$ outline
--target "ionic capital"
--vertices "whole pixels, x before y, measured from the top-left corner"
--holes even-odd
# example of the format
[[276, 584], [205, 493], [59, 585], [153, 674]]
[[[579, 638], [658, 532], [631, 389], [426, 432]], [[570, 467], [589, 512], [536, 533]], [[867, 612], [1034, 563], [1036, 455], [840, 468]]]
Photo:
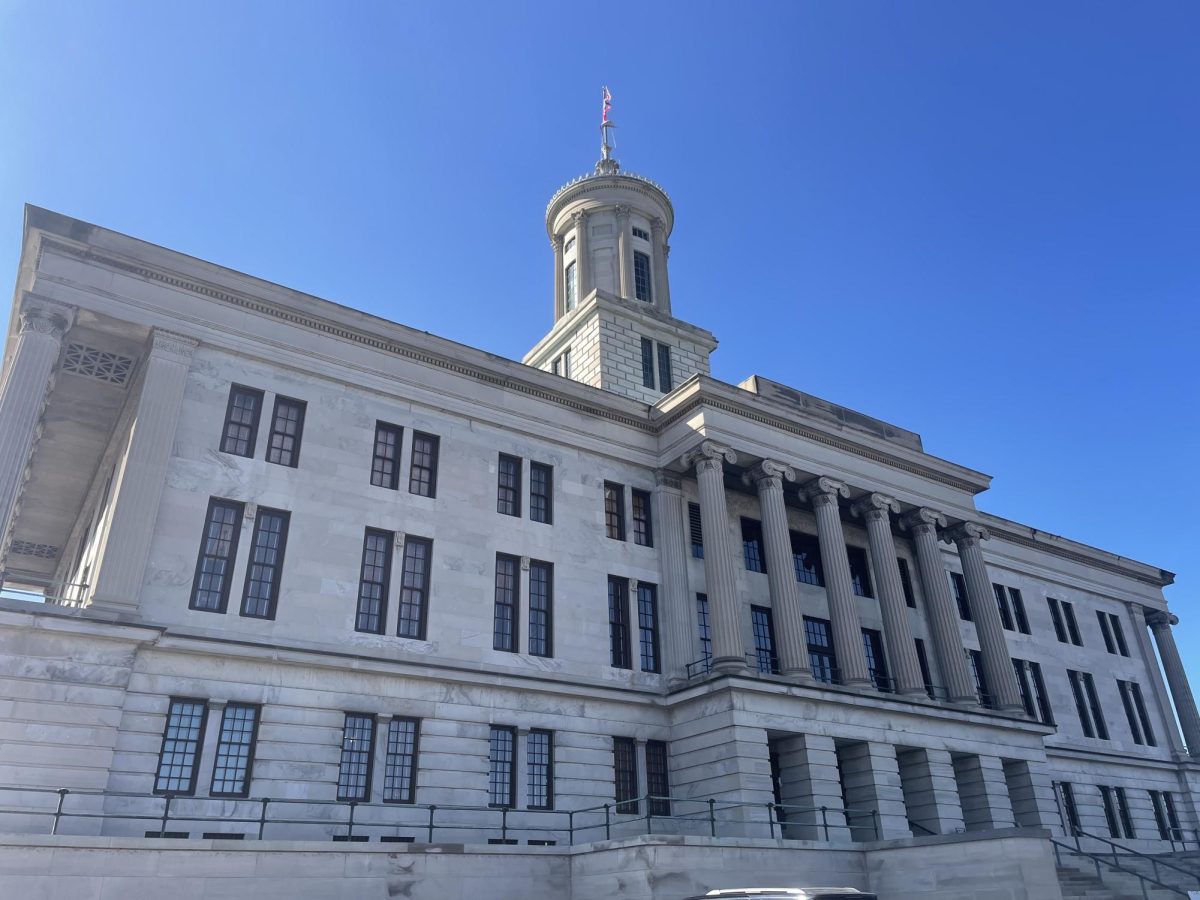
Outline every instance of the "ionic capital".
[[74, 309], [66, 305], [44, 299], [29, 297], [24, 303], [20, 313], [20, 333], [31, 333], [48, 335], [57, 341], [61, 340], [74, 321]]
[[896, 499], [880, 493], [871, 493], [857, 499], [851, 506], [851, 511], [869, 521], [880, 519], [887, 520], [891, 512], [900, 513], [900, 504]]
[[745, 484], [754, 484], [760, 493], [769, 489], [782, 491], [784, 481], [793, 482], [797, 479], [793, 468], [783, 463], [768, 459], [763, 459], [754, 466], [750, 470], [743, 478]]
[[681, 490], [682, 486], [681, 476], [677, 473], [667, 469], [656, 469], [655, 476], [656, 485], [663, 488], [675, 491]]
[[990, 533], [982, 526], [976, 523], [964, 521], [952, 526], [943, 532], [943, 541], [952, 542], [960, 546], [977, 546], [981, 541], [990, 539]]
[[703, 470], [723, 471], [723, 463], [735, 464], [738, 458], [732, 449], [709, 440], [704, 440], [695, 448], [685, 453], [681, 458], [682, 464], [688, 468], [695, 468], [697, 473]]
[[1173, 627], [1179, 623], [1178, 616], [1168, 611], [1156, 611], [1148, 611], [1145, 616], [1147, 624], [1152, 628], [1160, 629]]
[[800, 492], [814, 507], [832, 504], [836, 505], [839, 497], [848, 498], [850, 492], [844, 483], [825, 476], [821, 476], [807, 483], [801, 487]]
[[903, 515], [900, 519], [901, 526], [915, 534], [931, 531], [935, 533], [938, 528], [944, 528], [947, 523], [945, 516], [938, 511], [930, 508], [917, 508]]

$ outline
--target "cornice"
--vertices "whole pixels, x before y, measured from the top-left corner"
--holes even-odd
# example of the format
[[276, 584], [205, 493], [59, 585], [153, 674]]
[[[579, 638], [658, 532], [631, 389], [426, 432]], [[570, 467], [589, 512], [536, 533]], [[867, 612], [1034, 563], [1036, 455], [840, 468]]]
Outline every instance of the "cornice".
[[551, 198], [546, 207], [546, 225], [548, 233], [553, 234], [553, 221], [562, 207], [578, 197], [596, 190], [611, 187], [625, 190], [644, 196], [657, 202], [665, 204], [666, 210], [671, 217], [667, 224], [669, 232], [673, 226], [673, 205], [667, 192], [658, 184], [650, 179], [635, 173], [621, 172], [616, 174], [603, 174], [589, 173], [576, 178], [559, 188]]

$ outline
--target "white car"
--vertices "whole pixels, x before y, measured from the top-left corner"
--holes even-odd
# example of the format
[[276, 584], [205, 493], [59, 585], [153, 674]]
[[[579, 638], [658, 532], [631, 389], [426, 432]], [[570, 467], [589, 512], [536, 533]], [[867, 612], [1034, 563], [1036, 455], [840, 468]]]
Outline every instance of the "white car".
[[688, 900], [879, 900], [876, 894], [863, 892], [851, 887], [811, 887], [807, 888], [748, 888], [712, 890], [703, 895], [685, 899]]

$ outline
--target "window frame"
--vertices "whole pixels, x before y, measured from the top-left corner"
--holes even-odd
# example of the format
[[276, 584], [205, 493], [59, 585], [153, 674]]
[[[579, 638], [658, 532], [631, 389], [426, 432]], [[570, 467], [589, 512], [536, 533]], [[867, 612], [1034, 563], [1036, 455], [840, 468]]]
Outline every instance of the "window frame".
[[700, 659], [704, 662], [706, 672], [711, 669], [713, 657], [712, 628], [707, 592], [695, 592], [695, 598], [697, 633], [701, 655]]
[[960, 621], [974, 622], [963, 574], [948, 569], [952, 596], [956, 604]]
[[[529, 655], [552, 659], [554, 650], [553, 632], [554, 564], [547, 561], [530, 559], [528, 602], [527, 648]], [[533, 574], [538, 570], [545, 570], [545, 610], [536, 609], [534, 605], [534, 586], [538, 581]], [[535, 632], [538, 630], [544, 630], [544, 634], [537, 638], [544, 643], [543, 649], [534, 650]], [[535, 623], [535, 615], [544, 613], [545, 623]]]
[[704, 559], [704, 554], [703, 526], [701, 510], [699, 504], [688, 501], [688, 520], [691, 557], [695, 559]]
[[[401, 572], [400, 592], [397, 603], [397, 637], [415, 640], [426, 640], [431, 579], [433, 544], [432, 539], [406, 534], [404, 538]], [[417, 635], [401, 633], [401, 627], [406, 620], [404, 614], [406, 606], [414, 606], [413, 601], [405, 598], [407, 591], [420, 591], [419, 603], [415, 604], [419, 614]], [[406, 583], [409, 571], [410, 550], [416, 545], [424, 548], [423, 568], [420, 586], [411, 586]]]
[[499, 514], [520, 518], [522, 514], [522, 501], [523, 480], [522, 476], [523, 458], [499, 452], [497, 466], [497, 493], [496, 510]]
[[[268, 620], [274, 620], [277, 612], [290, 525], [290, 511], [267, 507], [259, 506], [256, 513], [249, 553], [247, 557], [240, 613], [241, 617]], [[259, 539], [264, 519], [275, 516], [279, 517], [281, 524], [278, 532], [280, 545], [274, 551], [276, 559], [268, 566], [256, 561], [255, 556], [259, 549]], [[273, 571], [268, 594], [265, 598], [250, 596], [251, 585], [262, 580], [254, 577], [256, 568], [261, 565]], [[250, 602], [258, 603], [265, 602], [266, 606], [265, 612], [248, 612]]]
[[[253, 459], [256, 448], [258, 431], [261, 423], [261, 414], [265, 395], [264, 391], [236, 383], [231, 385], [219, 446], [220, 452], [227, 453], [249, 459]], [[233, 422], [231, 417], [235, 408], [235, 395], [238, 391], [250, 396], [254, 396], [256, 400], [252, 423]], [[247, 452], [241, 453], [226, 448], [229, 439], [228, 430], [231, 424], [249, 428], [249, 434], [246, 439], [247, 447]], [[239, 438], [232, 438], [236, 441], [243, 440]]]
[[659, 740], [647, 740], [645, 744], [646, 774], [649, 816], [671, 817], [669, 755], [669, 747], [667, 742]]
[[[421, 719], [417, 717], [401, 716], [393, 716], [388, 720], [384, 746], [384, 775], [381, 798], [382, 802], [396, 804], [414, 804], [416, 800], [417, 781], [419, 769]], [[393, 750], [393, 744], [400, 745], [400, 740], [393, 741], [393, 730], [397, 723], [411, 726], [411, 751]], [[402, 784], [407, 780], [407, 791], [395, 791], [393, 784], [398, 778]], [[399, 764], [394, 762], [394, 758], [400, 760]], [[397, 798], [396, 793], [402, 794]]]
[[[367, 527], [364, 531], [363, 547], [360, 562], [360, 574], [355, 613], [355, 624], [354, 628], [355, 632], [382, 635], [386, 633], [388, 606], [391, 584], [391, 574], [395, 543], [395, 532]], [[383, 554], [382, 576], [380, 580], [368, 582], [379, 589], [378, 608], [374, 613], [364, 612], [364, 587], [368, 584], [366, 577], [368, 552], [379, 552]], [[378, 618], [378, 627], [374, 628], [366, 627], [362, 624], [364, 615], [369, 617], [373, 615]], [[383, 550], [375, 550], [369, 546], [373, 538], [383, 542]], [[365, 598], [372, 602], [374, 598]]]
[[[209, 796], [218, 797], [244, 798], [249, 796], [262, 707], [258, 704], [239, 702], [227, 702], [222, 712], [214, 758]], [[218, 772], [222, 758], [222, 749], [226, 744], [226, 725], [231, 709], [253, 711], [248, 740], [243, 744], [246, 748], [246, 758], [241, 774], [242, 789], [235, 791], [217, 791]], [[230, 746], [244, 746], [229, 741]]]
[[[516, 808], [516, 789], [517, 729], [512, 726], [490, 725], [489, 743], [488, 808], [512, 809]], [[508, 743], [508, 760], [497, 758], [497, 737], [501, 735], [506, 735]], [[492, 798], [500, 796], [498, 789], [506, 774], [507, 790], [506, 802], [498, 802]]]
[[[400, 473], [403, 450], [403, 437], [404, 427], [377, 420], [376, 427], [372, 448], [372, 461], [370, 479], [370, 485], [390, 490], [399, 490]], [[380, 453], [380, 435], [391, 435], [394, 439], [394, 451], [393, 456], [390, 460]], [[385, 463], [390, 462], [392, 469], [391, 476], [387, 480], [391, 483], [385, 483], [383, 474], [379, 467], [381, 461]]]
[[614, 773], [614, 790], [615, 810], [618, 815], [640, 815], [639, 786], [636, 743], [633, 738], [613, 736]]
[[642, 386], [651, 390], [655, 390], [655, 362], [654, 343], [650, 338], [640, 337], [642, 373]]
[[744, 567], [746, 571], [763, 574], [767, 574], [767, 565], [765, 557], [765, 546], [762, 525], [761, 521], [749, 517], [741, 516], [740, 521]]
[[751, 604], [751, 622], [757, 671], [761, 674], [779, 675], [780, 671], [777, 644], [773, 620], [773, 613], [770, 607]]
[[[307, 402], [299, 399], [275, 394], [267, 447], [264, 458], [267, 463], [290, 468], [298, 468], [307, 408]], [[292, 406], [297, 410], [294, 435], [279, 429], [281, 407]], [[288, 451], [276, 446], [276, 437], [283, 439], [293, 438], [294, 442], [292, 449]], [[286, 462], [282, 461], [282, 457], [285, 452], [291, 452], [290, 460]], [[273, 454], [278, 454], [279, 458], [271, 459]]]
[[907, 559], [901, 556], [897, 556], [896, 559], [898, 572], [906, 606], [911, 609], [916, 609], [917, 607], [914, 589], [910, 570]]
[[610, 666], [617, 669], [632, 670], [632, 653], [629, 623], [629, 579], [624, 577], [608, 575], [609, 632], [610, 640]]
[[634, 299], [644, 302], [653, 303], [653, 272], [650, 255], [634, 249], [633, 254]]
[[607, 538], [624, 542], [626, 539], [625, 498], [625, 488], [623, 484], [605, 480], [603, 484], [603, 499], [605, 519], [605, 530]]
[[578, 294], [577, 261], [573, 260], [565, 266], [564, 273], [564, 312], [573, 312], [578, 303]]
[[[414, 430], [411, 433], [410, 447], [409, 488], [408, 492], [412, 495], [436, 499], [440, 448], [440, 435]], [[418, 448], [423, 442], [428, 442], [429, 449], [419, 451], [424, 455], [428, 455], [429, 463], [417, 463]], [[418, 471], [428, 474], [427, 480], [423, 475], [418, 480]], [[427, 491], [423, 486], [428, 482]]]
[[[521, 558], [510, 554], [497, 553], [495, 559], [493, 637], [493, 650], [512, 653], [519, 653], [519, 608], [521, 593]], [[501, 578], [512, 581], [507, 585], [502, 585]], [[503, 625], [508, 625], [507, 633], [501, 630]], [[502, 572], [502, 566], [512, 571]], [[507, 620], [501, 613], [507, 610]]]
[[[370, 802], [376, 738], [377, 718], [375, 714], [357, 711], [345, 711], [344, 715], [336, 797], [337, 802]], [[363, 778], [361, 795], [355, 795], [345, 792], [342, 787], [352, 779], [357, 780], [355, 774], [347, 771], [347, 754], [360, 754], [364, 751], [347, 747], [347, 742], [360, 739], [349, 736], [351, 719], [365, 720], [368, 724], [365, 731], [367, 743], [365, 763], [363, 763]], [[356, 757], [350, 764], [362, 761]]]
[[[652, 496], [650, 491], [631, 487], [631, 517], [633, 542], [637, 545], [654, 548]], [[641, 513], [639, 517], [639, 504]]]
[[867, 664], [869, 677], [877, 691], [890, 693], [894, 692], [888, 667], [882, 630], [860, 627]]
[[[553, 524], [553, 475], [554, 469], [552, 465], [530, 460], [529, 494], [529, 517], [531, 521], [543, 524]], [[534, 491], [540, 479], [542, 483], [542, 489]]]
[[[807, 584], [818, 587], [824, 587], [824, 575], [819, 542], [817, 536], [789, 529], [789, 538], [792, 555], [794, 573], [798, 583]], [[807, 561], [812, 565], [804, 565]]]
[[[536, 810], [553, 810], [555, 798], [554, 781], [554, 751], [555, 747], [554, 732], [548, 729], [530, 729], [526, 736], [525, 758], [526, 762], [526, 808]], [[535, 735], [546, 738], [545, 762], [535, 762], [532, 743]], [[533, 803], [535, 789], [539, 788], [538, 779], [544, 779], [544, 791], [545, 803]]]
[[[203, 748], [208, 715], [208, 700], [204, 698], [171, 695], [168, 699], [168, 704], [160, 744], [158, 762], [156, 766], [152, 791], [153, 795], [192, 796], [196, 793], [199, 769]], [[168, 740], [178, 741], [179, 738], [169, 738], [171, 728], [172, 714], [177, 704], [196, 704], [199, 708], [198, 724], [194, 738], [188, 738], [185, 742], [192, 745], [192, 761], [187, 787], [179, 789], [160, 788], [159, 784], [163, 777], [163, 766], [166, 759]], [[173, 748], [172, 754], [181, 752]], [[185, 757], [188, 751], [184, 750]]]
[[668, 393], [673, 390], [674, 384], [670, 349], [670, 345], [658, 341], [657, 346], [657, 359], [659, 383], [659, 390], [664, 393]]
[[662, 673], [662, 656], [660, 647], [658, 598], [657, 593], [657, 585], [639, 580], [637, 586], [637, 609], [640, 671], [650, 673]]
[[847, 544], [846, 548], [848, 567], [850, 571], [852, 591], [854, 595], [870, 599], [875, 597], [867, 549]]
[[[832, 636], [831, 620], [804, 615], [805, 640], [810, 662], [810, 670], [817, 681], [832, 684], [839, 684], [841, 680], [836, 651]], [[814, 637], [819, 637], [824, 643], [814, 642]]]
[[[191, 594], [188, 609], [223, 614], [227, 612], [229, 597], [237, 560], [241, 532], [244, 524], [245, 503], [218, 497], [210, 497], [206, 511], [197, 561], [193, 578]], [[233, 523], [229, 523], [233, 533], [228, 540], [228, 554], [223, 557], [208, 554], [209, 530], [212, 524], [212, 513], [220, 505], [234, 513]], [[222, 573], [217, 607], [201, 606], [197, 603], [205, 563], [208, 558], [220, 559], [227, 564], [227, 569]], [[212, 593], [208, 588], [205, 593]]]

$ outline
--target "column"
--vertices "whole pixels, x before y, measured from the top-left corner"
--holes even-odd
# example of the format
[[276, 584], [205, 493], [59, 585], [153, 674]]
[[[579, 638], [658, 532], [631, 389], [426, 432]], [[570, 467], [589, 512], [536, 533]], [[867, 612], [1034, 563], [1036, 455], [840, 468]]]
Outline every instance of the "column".
[[92, 602], [94, 608], [120, 612], [136, 612], [146, 569], [190, 364], [197, 341], [157, 329], [151, 336], [151, 347], [144, 371], [140, 395], [123, 465], [113, 487], [114, 505], [109, 535], [96, 576]]
[[742, 609], [736, 586], [733, 551], [724, 487], [723, 464], [736, 462], [736, 454], [729, 448], [707, 440], [681, 458], [684, 466], [695, 468], [698, 483], [701, 515], [705, 531], [705, 545], [704, 564], [713, 637], [713, 668], [720, 672], [737, 673], [745, 669], [745, 648], [742, 637]]
[[564, 242], [561, 236], [556, 235], [551, 238], [551, 242], [554, 256], [554, 314], [556, 323], [565, 313], [565, 295]]
[[588, 212], [584, 210], [576, 210], [572, 216], [575, 227], [576, 241], [576, 263], [577, 303], [581, 303], [592, 289], [590, 267], [591, 262], [588, 235]]
[[1200, 757], [1200, 716], [1197, 712], [1196, 702], [1171, 630], [1172, 626], [1179, 623], [1178, 617], [1165, 611], [1157, 611], [1145, 616], [1150, 626], [1167, 679], [1177, 715], [1182, 729], [1187, 751], [1193, 757]]
[[615, 208], [616, 214], [618, 242], [618, 275], [619, 295], [625, 299], [632, 299], [633, 292], [632, 236], [630, 218], [630, 207], [618, 204]]
[[1153, 611], [1147, 609], [1137, 602], [1125, 603], [1133, 626], [1133, 638], [1150, 679], [1151, 691], [1162, 721], [1166, 742], [1176, 757], [1186, 757], [1187, 753], [1177, 725], [1170, 696], [1154, 651], [1147, 625], [1147, 615], [1153, 615]]
[[1015, 821], [1000, 758], [965, 754], [952, 756], [955, 776], [962, 806], [965, 827], [967, 831], [975, 831], [1015, 827]]
[[925, 695], [925, 689], [909, 621], [891, 528], [890, 512], [900, 512], [900, 505], [895, 499], [878, 493], [870, 493], [856, 502], [852, 509], [866, 520], [868, 534], [869, 550], [874, 570], [884, 626], [884, 635], [898, 693], [909, 695]]
[[938, 544], [937, 528], [946, 524], [944, 517], [937, 511], [925, 507], [908, 512], [900, 522], [912, 533], [927, 606], [932, 637], [948, 700], [955, 703], [975, 705], [978, 701], [964, 653], [957, 611]]
[[805, 486], [801, 491], [812, 504], [816, 515], [820, 551], [829, 606], [833, 641], [842, 684], [854, 687], [873, 686], [868, 670], [858, 614], [853, 591], [837, 497], [848, 497], [848, 490], [843, 483], [826, 477], [819, 477]]
[[680, 475], [660, 468], [656, 473], [655, 503], [654, 514], [658, 524], [656, 538], [659, 546], [662, 569], [662, 581], [660, 592], [661, 620], [663, 624], [663, 672], [667, 675], [669, 684], [675, 685], [686, 681], [686, 665], [695, 658], [695, 630], [693, 620], [693, 605], [689, 600], [689, 588], [687, 572], [687, 549], [685, 545], [685, 524]]
[[897, 761], [907, 816], [916, 826], [912, 830], [914, 836], [920, 837], [928, 834], [950, 834], [964, 830], [963, 813], [950, 754], [946, 750], [913, 748], [898, 752]]
[[980, 644], [985, 677], [994, 708], [1001, 711], [1022, 713], [1024, 709], [1006, 641], [995, 597], [983, 558], [981, 542], [989, 537], [987, 530], [974, 523], [964, 522], [950, 528], [944, 539], [955, 541], [962, 562], [969, 603]]
[[840, 774], [835, 744], [832, 738], [818, 735], [796, 735], [779, 740], [779, 763], [783, 814], [787, 823], [783, 832], [788, 839], [803, 839], [847, 843], [851, 838], [846, 824]]
[[887, 840], [911, 837], [900, 779], [895, 746], [876, 742], [857, 741], [844, 744], [836, 749], [852, 838], [860, 841]]
[[782, 482], [795, 480], [794, 470], [789, 466], [770, 460], [763, 460], [750, 471], [749, 476], [757, 488], [760, 506], [768, 582], [775, 622], [778, 629], [780, 668], [783, 675], [797, 676], [807, 681], [812, 680], [806, 642], [800, 596], [796, 580]]
[[0, 541], [5, 535], [13, 517], [29, 460], [35, 444], [39, 421], [52, 386], [52, 374], [59, 357], [63, 336], [73, 323], [74, 312], [70, 307], [26, 295], [20, 314], [20, 323], [10, 367], [0, 387]]
[[656, 307], [666, 314], [670, 315], [670, 306], [666, 259], [668, 251], [665, 233], [665, 222], [661, 219], [656, 218], [651, 222], [652, 254], [653, 301]]

